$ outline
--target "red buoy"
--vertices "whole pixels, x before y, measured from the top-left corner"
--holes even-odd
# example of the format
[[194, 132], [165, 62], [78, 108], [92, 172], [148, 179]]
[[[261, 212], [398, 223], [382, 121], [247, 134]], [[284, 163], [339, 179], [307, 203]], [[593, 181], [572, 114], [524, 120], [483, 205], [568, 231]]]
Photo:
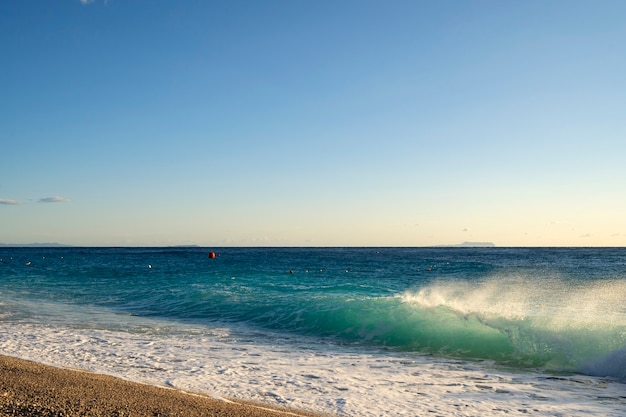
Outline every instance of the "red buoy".
[[215, 252], [209, 252], [208, 257], [211, 259], [215, 259], [216, 255]]

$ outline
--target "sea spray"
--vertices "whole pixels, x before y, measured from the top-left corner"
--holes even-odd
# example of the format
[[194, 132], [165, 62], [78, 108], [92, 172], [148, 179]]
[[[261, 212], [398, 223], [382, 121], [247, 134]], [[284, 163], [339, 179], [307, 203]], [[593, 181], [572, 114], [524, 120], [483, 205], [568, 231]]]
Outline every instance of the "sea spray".
[[[502, 352], [501, 363], [529, 366], [541, 366], [560, 371], [596, 372], [607, 367], [600, 365], [610, 357], [617, 358], [609, 375], [619, 375], [626, 370], [620, 354], [626, 345], [626, 329], [623, 300], [626, 295], [626, 281], [614, 280], [587, 282], [571, 282], [552, 276], [541, 279], [520, 276], [510, 277], [490, 277], [479, 284], [466, 282], [447, 282], [431, 284], [415, 292], [407, 291], [401, 297], [403, 301], [418, 308], [439, 311], [447, 309], [457, 315], [458, 321], [473, 320], [508, 337], [512, 352]], [[484, 339], [486, 346], [490, 342]]]

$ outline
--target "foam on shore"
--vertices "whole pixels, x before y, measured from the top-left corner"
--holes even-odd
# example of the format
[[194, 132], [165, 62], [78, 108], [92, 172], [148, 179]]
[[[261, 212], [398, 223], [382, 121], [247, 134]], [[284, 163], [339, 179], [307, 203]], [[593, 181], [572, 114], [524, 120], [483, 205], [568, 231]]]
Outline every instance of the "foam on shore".
[[104, 416], [115, 415], [142, 416], [181, 416], [190, 417], [212, 415], [246, 417], [313, 417], [314, 414], [289, 410], [279, 410], [254, 404], [230, 401], [221, 401], [176, 390], [135, 383], [103, 375], [56, 368], [5, 356], [0, 357], [0, 415], [28, 417], [47, 415], [77, 416], [82, 415]]
[[217, 398], [244, 400], [280, 407], [346, 416], [412, 416], [433, 413], [442, 416], [472, 415], [493, 416], [504, 414], [511, 415], [565, 416], [580, 417], [591, 415], [622, 416], [626, 407], [622, 384], [612, 379], [578, 375], [546, 375], [536, 372], [509, 372], [494, 368], [489, 363], [446, 360], [425, 356], [391, 353], [387, 355], [316, 350], [304, 344], [300, 351], [279, 342], [263, 345], [221, 328], [188, 338], [191, 328], [179, 336], [171, 334], [167, 336], [93, 329], [75, 329], [6, 324], [0, 331], [0, 353], [73, 369], [81, 369], [157, 386], [166, 386], [185, 391], [202, 393]]

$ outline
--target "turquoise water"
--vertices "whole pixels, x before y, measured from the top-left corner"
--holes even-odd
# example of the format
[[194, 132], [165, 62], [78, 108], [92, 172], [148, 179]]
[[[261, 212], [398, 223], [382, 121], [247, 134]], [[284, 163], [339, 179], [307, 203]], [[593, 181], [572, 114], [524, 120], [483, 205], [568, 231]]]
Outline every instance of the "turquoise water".
[[[626, 379], [626, 249], [600, 248], [562, 248], [540, 249], [506, 248], [0, 248], [0, 324], [57, 326], [156, 333], [144, 324], [136, 326], [134, 317], [169, 321], [169, 332], [176, 332], [176, 325], [244, 329], [254, 339], [280, 338], [295, 344], [321, 344], [330, 350], [348, 348], [381, 355], [396, 352], [472, 361], [489, 361], [498, 366], [516, 369], [541, 369], [555, 373], [570, 372]], [[214, 260], [207, 257], [209, 250], [217, 254]]]

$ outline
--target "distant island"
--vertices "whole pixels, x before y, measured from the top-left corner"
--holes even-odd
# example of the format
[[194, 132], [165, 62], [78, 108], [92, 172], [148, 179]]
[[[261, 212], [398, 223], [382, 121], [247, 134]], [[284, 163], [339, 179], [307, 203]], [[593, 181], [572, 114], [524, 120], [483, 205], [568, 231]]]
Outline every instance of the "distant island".
[[497, 246], [494, 243], [490, 242], [469, 242], [467, 241], [457, 245], [455, 246], [460, 247], [493, 247]]
[[493, 247], [497, 246], [494, 243], [490, 242], [471, 242], [467, 241], [459, 244], [449, 245], [441, 245], [436, 247], [464, 247], [479, 248], [489, 247]]

